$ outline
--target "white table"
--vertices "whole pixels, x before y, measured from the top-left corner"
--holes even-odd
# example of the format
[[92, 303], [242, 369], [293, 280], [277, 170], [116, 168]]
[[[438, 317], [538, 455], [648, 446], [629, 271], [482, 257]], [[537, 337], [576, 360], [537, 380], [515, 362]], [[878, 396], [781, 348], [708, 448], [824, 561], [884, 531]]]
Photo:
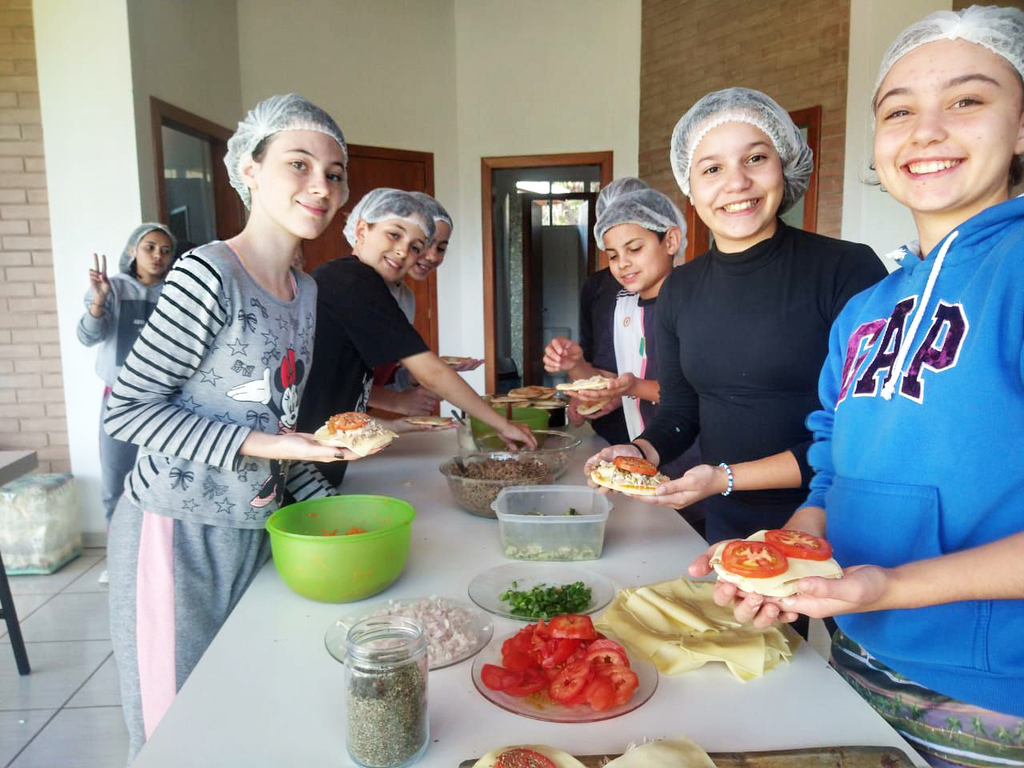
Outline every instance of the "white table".
[[[833, 745], [896, 746], [922, 766], [912, 749], [805, 643], [791, 661], [753, 682], [741, 683], [719, 663], [673, 678], [662, 676], [653, 698], [634, 712], [613, 720], [590, 724], [553, 724], [520, 717], [495, 707], [474, 690], [469, 661], [431, 673], [428, 685], [431, 743], [419, 765], [455, 768], [463, 760], [508, 743], [545, 743], [580, 755], [622, 751], [629, 741], [686, 734], [710, 752], [770, 750]], [[343, 667], [324, 650], [323, 632], [341, 615], [359, 606], [320, 604], [298, 596], [281, 582], [271, 562], [261, 571], [180, 692], [163, 721], [134, 764], [138, 768], [185, 765], [250, 768], [261, 766], [350, 766], [344, 738]], [[405, 498], [417, 509], [408, 564], [398, 582], [372, 600], [436, 594], [466, 599], [467, 583], [479, 572], [504, 562], [495, 521], [475, 517], [455, 507], [438, 466], [455, 451], [455, 435], [450, 432], [403, 436], [380, 457], [360, 461], [350, 469], [343, 489], [349, 493], [375, 493]], [[678, 577], [706, 544], [674, 511], [615, 496], [602, 559], [581, 564], [608, 577], [619, 588]], [[603, 444], [595, 437], [585, 438], [562, 482], [582, 481], [581, 463]], [[495, 616], [495, 639], [523, 626]]]

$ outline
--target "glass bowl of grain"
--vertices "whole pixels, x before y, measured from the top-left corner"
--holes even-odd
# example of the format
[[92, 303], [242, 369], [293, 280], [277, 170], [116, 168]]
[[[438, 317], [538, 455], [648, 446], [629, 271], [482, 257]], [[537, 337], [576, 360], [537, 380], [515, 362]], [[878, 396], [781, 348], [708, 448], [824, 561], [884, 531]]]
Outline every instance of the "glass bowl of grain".
[[557, 464], [531, 454], [506, 451], [495, 451], [454, 457], [443, 463], [439, 469], [446, 479], [454, 500], [459, 507], [478, 516], [496, 518], [496, 514], [490, 506], [502, 489], [513, 486], [539, 485], [552, 483], [559, 471]]

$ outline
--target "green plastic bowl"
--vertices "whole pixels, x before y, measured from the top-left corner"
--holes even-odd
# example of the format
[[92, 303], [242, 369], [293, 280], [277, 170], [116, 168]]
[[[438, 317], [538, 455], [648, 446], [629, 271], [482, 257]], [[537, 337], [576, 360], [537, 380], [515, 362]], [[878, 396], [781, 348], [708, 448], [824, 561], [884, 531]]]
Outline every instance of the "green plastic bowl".
[[[404, 500], [376, 495], [342, 495], [299, 502], [278, 510], [266, 521], [275, 565], [283, 581], [296, 592], [308, 598], [322, 602], [339, 603], [357, 601], [379, 593], [395, 581], [404, 569], [409, 551], [415, 509]], [[352, 526], [364, 529], [366, 533], [345, 535]]]
[[[543, 409], [524, 407], [511, 407], [511, 421], [524, 424], [532, 430], [540, 430], [547, 429], [551, 412]], [[495, 430], [475, 417], [471, 417], [471, 429], [474, 437], [480, 437], [495, 434]], [[502, 416], [506, 416], [506, 405], [493, 405], [492, 408]]]

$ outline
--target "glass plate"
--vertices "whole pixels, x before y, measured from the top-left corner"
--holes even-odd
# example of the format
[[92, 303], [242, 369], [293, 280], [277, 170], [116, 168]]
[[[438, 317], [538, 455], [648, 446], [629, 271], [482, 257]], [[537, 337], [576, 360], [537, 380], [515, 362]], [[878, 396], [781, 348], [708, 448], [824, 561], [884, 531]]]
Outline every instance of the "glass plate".
[[500, 600], [500, 594], [512, 587], [512, 581], [516, 582], [515, 590], [528, 591], [537, 585], [556, 586], [582, 581], [591, 591], [591, 602], [581, 613], [590, 614], [602, 609], [610, 603], [615, 594], [615, 589], [608, 579], [592, 571], [577, 566], [545, 563], [511, 563], [496, 567], [480, 573], [469, 583], [468, 594], [472, 601], [485, 610], [496, 615], [520, 621], [533, 622], [537, 619], [513, 615], [509, 604]]
[[476, 632], [476, 642], [454, 657], [439, 659], [428, 658], [428, 668], [432, 670], [444, 668], [458, 663], [479, 653], [491, 639], [493, 634], [493, 625], [489, 618], [475, 606], [465, 601], [451, 598], [431, 596], [430, 598], [407, 598], [379, 600], [341, 617], [326, 630], [324, 641], [328, 652], [337, 660], [344, 663], [346, 638], [349, 628], [357, 622], [372, 615], [380, 615], [424, 599], [441, 601], [447, 606], [463, 611], [468, 617], [464, 632]]
[[652, 663], [642, 660], [627, 651], [631, 668], [638, 677], [638, 686], [629, 700], [623, 704], [604, 711], [596, 711], [587, 704], [568, 706], [552, 701], [543, 692], [525, 697], [515, 697], [503, 692], [491, 690], [481, 680], [481, 669], [486, 664], [502, 664], [501, 648], [504, 641], [514, 633], [489, 645], [475, 658], [472, 668], [473, 683], [482, 696], [502, 709], [528, 718], [550, 722], [569, 723], [585, 723], [611, 719], [633, 711], [650, 699], [658, 686], [659, 674], [657, 669]]

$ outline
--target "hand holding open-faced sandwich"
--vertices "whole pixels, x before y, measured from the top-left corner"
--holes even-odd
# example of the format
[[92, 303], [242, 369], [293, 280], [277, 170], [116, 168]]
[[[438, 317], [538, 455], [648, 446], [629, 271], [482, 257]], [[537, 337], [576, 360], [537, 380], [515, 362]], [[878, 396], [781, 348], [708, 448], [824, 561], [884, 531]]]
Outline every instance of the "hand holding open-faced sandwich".
[[377, 453], [397, 438], [398, 434], [363, 412], [346, 412], [334, 415], [314, 433], [314, 438], [321, 444], [343, 449], [353, 454], [356, 459]]
[[816, 618], [873, 609], [886, 587], [887, 571], [876, 566], [853, 566], [844, 571], [832, 557], [829, 542], [815, 533], [824, 532], [814, 522], [813, 507], [799, 510], [783, 529], [757, 532], [746, 539], [723, 541], [711, 546], [707, 553], [697, 558], [688, 568], [689, 575], [698, 578], [715, 571], [719, 577], [714, 592], [715, 603], [722, 606], [732, 604], [737, 621], [763, 628], [775, 621], [792, 622], [800, 614]]
[[638, 448], [631, 444], [611, 446], [589, 458], [585, 464], [584, 471], [588, 478], [588, 485], [600, 488], [602, 493], [607, 493], [607, 489], [642, 498], [654, 496], [658, 486], [668, 481], [668, 477], [658, 472], [657, 467], [642, 456]]

